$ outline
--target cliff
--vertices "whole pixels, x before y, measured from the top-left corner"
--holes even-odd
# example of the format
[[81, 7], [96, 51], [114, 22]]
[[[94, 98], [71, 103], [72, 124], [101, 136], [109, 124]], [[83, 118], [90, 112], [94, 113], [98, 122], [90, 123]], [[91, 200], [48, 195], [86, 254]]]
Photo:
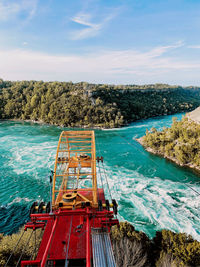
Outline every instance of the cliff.
[[193, 111], [189, 113], [188, 112], [186, 116], [188, 117], [188, 120], [189, 118], [192, 122], [193, 121], [197, 123], [200, 123], [200, 107], [199, 107]]

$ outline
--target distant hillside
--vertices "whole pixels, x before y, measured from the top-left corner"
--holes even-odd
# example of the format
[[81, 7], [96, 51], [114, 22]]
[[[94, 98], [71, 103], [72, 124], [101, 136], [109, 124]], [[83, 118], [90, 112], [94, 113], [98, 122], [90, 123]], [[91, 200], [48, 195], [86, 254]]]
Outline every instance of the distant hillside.
[[32, 81], [21, 81], [13, 82], [0, 80], [0, 119], [11, 119], [32, 120], [39, 121], [51, 124], [60, 125], [71, 127], [108, 127], [106, 128], [120, 127], [136, 120], [141, 119], [145, 119], [150, 117], [177, 113], [178, 112], [191, 111], [200, 105], [200, 88], [194, 87], [188, 87], [184, 88], [179, 86], [171, 86], [166, 84], [144, 85], [117, 85], [95, 84], [89, 84], [85, 82], [76, 83], [68, 82], [54, 82]]

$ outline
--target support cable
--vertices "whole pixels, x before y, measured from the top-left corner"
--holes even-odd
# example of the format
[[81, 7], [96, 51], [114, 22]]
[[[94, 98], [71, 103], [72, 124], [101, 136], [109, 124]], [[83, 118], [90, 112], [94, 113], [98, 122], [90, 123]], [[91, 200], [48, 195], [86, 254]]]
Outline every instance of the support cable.
[[[104, 189], [103, 185], [103, 181], [101, 173], [101, 169], [103, 169], [103, 171], [105, 178], [108, 190], [110, 197], [111, 202], [113, 202], [113, 200], [110, 188], [109, 186], [107, 172], [106, 174], [105, 167], [103, 161], [103, 157], [99, 158], [100, 157], [96, 158], [99, 160], [97, 160], [98, 164], [99, 172], [102, 184], [103, 189]], [[97, 140], [98, 153], [99, 152], [100, 152], [99, 144]], [[99, 162], [100, 160], [102, 164], [102, 168], [100, 167]], [[117, 218], [117, 214], [115, 214], [114, 217]], [[116, 191], [117, 195], [118, 195], [118, 194]]]
[[104, 190], [103, 182], [103, 178], [102, 177], [100, 168], [99, 163], [98, 161], [98, 165], [100, 177], [103, 190]]
[[[101, 171], [107, 170], [109, 169], [105, 168], [105, 164], [104, 167], [104, 168], [99, 166], [99, 169], [103, 170]], [[116, 191], [113, 193], [116, 194], [120, 200], [120, 196], [118, 192]], [[107, 176], [108, 178], [108, 175]]]
[[18, 267], [19, 264], [23, 255], [24, 251], [30, 240], [32, 236], [34, 231], [32, 229], [32, 231], [25, 245], [24, 246], [19, 259], [16, 265], [16, 267]]
[[4, 266], [4, 267], [8, 267], [7, 266], [12, 256], [16, 250], [16, 249], [22, 238], [25, 232], [25, 229], [24, 231], [20, 237], [17, 243], [9, 257], [5, 265]]
[[[99, 145], [98, 138], [96, 138], [96, 142], [97, 146], [96, 146], [99, 156], [100, 154], [100, 150]], [[100, 200], [98, 187], [97, 185], [97, 194], [98, 202]], [[98, 167], [100, 171], [100, 167], [98, 163]], [[97, 182], [98, 184], [98, 179]]]
[[102, 165], [104, 173], [104, 177], [105, 176], [108, 189], [111, 201], [112, 201], [112, 196], [111, 192], [108, 181], [108, 177], [105, 170], [103, 161], [102, 160]]
[[68, 267], [68, 257], [69, 247], [71, 234], [72, 226], [73, 215], [72, 214], [70, 225], [69, 235], [68, 239], [67, 250], [66, 254], [65, 267]]
[[[41, 231], [39, 235], [38, 240], [40, 240], [42, 238], [43, 232], [45, 230], [41, 229], [40, 228]], [[39, 242], [39, 241], [35, 243], [35, 249], [36, 249], [36, 244], [38, 249], [39, 248], [39, 244], [40, 244], [42, 240]], [[34, 254], [30, 256], [30, 259], [28, 260], [30, 260], [34, 259], [34, 256], [33, 258], [34, 255]], [[36, 259], [37, 253], [36, 255], [36, 250], [35, 251], [35, 257]], [[35, 230], [36, 232], [36, 229]]]

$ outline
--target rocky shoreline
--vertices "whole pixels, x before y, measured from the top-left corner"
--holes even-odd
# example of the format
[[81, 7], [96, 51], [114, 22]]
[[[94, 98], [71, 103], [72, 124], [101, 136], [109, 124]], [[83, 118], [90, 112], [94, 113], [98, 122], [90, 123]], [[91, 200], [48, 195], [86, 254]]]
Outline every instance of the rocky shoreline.
[[190, 169], [199, 175], [200, 173], [200, 140], [200, 107], [191, 112], [186, 114], [179, 122], [174, 116], [172, 125], [168, 128], [163, 128], [160, 132], [153, 128], [149, 132], [147, 129], [146, 135], [140, 138], [136, 139], [145, 149], [147, 151], [153, 154], [164, 158], [182, 167], [188, 168]]
[[188, 164], [183, 164], [179, 162], [176, 158], [172, 157], [169, 156], [164, 153], [160, 152], [162, 151], [156, 150], [155, 150], [150, 147], [145, 146], [144, 142], [143, 141], [143, 137], [145, 136], [138, 138], [134, 139], [144, 147], [146, 151], [150, 153], [164, 158], [178, 165], [179, 166], [183, 167], [188, 168], [198, 173], [199, 175], [200, 173], [200, 167], [193, 164], [187, 163]]

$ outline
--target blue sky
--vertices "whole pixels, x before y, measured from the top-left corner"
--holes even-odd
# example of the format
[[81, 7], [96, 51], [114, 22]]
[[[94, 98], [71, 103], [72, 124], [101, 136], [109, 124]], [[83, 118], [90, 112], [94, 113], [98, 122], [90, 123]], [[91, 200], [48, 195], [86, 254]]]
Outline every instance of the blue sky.
[[101, 0], [0, 0], [0, 77], [6, 80], [42, 80], [47, 81], [51, 80], [80, 82], [85, 81], [95, 83], [128, 84], [139, 84], [162, 83], [185, 85], [195, 85], [200, 86], [200, 0]]

